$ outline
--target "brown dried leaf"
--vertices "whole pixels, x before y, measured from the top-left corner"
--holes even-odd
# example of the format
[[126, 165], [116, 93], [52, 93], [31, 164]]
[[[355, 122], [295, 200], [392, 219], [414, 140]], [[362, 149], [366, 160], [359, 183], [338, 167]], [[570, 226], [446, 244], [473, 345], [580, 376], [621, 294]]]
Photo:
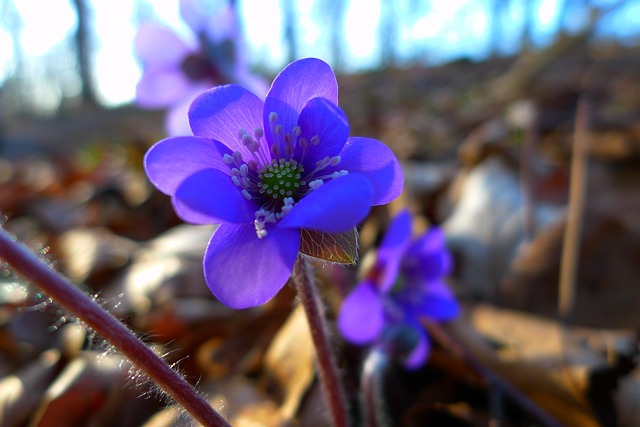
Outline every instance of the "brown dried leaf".
[[205, 248], [215, 227], [209, 226], [197, 226], [183, 224], [170, 229], [147, 243], [134, 254], [133, 261], [120, 279], [102, 293], [102, 298], [107, 301], [118, 301], [118, 306], [109, 309], [117, 315], [122, 315], [132, 311], [138, 314], [146, 314], [155, 306], [164, 302], [186, 297], [213, 298], [204, 280], [202, 269], [202, 261]]
[[272, 399], [264, 393], [257, 383], [249, 380], [244, 375], [237, 375], [223, 379], [217, 379], [204, 385], [203, 389], [210, 397], [209, 401], [213, 407], [235, 427], [284, 427], [287, 423], [280, 414], [276, 405]]
[[[569, 328], [551, 320], [507, 310], [498, 309], [485, 305], [466, 306], [467, 319], [462, 318], [447, 326], [456, 342], [477, 360], [503, 378], [565, 425], [579, 427], [599, 425], [590, 405], [587, 394], [591, 385], [591, 374], [600, 368], [609, 366], [607, 355], [626, 352], [634, 346], [635, 338], [633, 331], [610, 331], [582, 328]], [[490, 347], [487, 343], [487, 339], [496, 344]]]
[[87, 353], [82, 357], [76, 358], [66, 366], [64, 370], [49, 387], [42, 399], [32, 421], [32, 427], [79, 425], [87, 420], [97, 417], [109, 400], [116, 397], [121, 391], [120, 383], [127, 380], [127, 371], [122, 369], [122, 359], [117, 356], [108, 356], [95, 353]]
[[128, 262], [137, 245], [133, 241], [116, 235], [106, 228], [77, 228], [66, 232], [60, 236], [58, 242], [61, 259], [65, 265], [67, 274], [73, 282], [84, 282], [91, 276], [114, 271], [123, 266]]
[[299, 305], [291, 314], [288, 319], [272, 342], [265, 356], [265, 370], [276, 383], [284, 396], [279, 412], [285, 420], [293, 419], [303, 398], [314, 378], [314, 349], [304, 311]]
[[52, 350], [42, 353], [39, 359], [35, 361], [17, 374], [4, 377], [0, 382], [0, 425], [6, 427], [23, 426], [35, 409], [48, 384], [54, 377], [60, 356], [59, 351]]
[[128, 369], [130, 365], [120, 355], [85, 351], [70, 362], [49, 387], [41, 401], [39, 409], [33, 412], [30, 427], [80, 426], [91, 425], [97, 427], [126, 426], [138, 426], [160, 407], [164, 406], [164, 402], [152, 398], [156, 386], [150, 381], [145, 382], [143, 377], [139, 378]]
[[340, 233], [329, 233], [320, 231], [304, 229], [301, 230], [301, 240], [300, 251], [304, 254], [330, 262], [346, 264], [355, 264], [358, 259], [358, 236], [356, 228]]

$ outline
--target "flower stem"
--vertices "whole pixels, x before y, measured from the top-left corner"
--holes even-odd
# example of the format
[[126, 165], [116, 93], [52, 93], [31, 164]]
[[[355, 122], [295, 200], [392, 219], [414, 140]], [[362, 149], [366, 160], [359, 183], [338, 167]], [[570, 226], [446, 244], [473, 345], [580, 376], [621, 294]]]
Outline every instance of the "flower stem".
[[229, 425], [220, 414], [216, 412], [206, 400], [198, 394], [193, 387], [141, 341], [122, 323], [64, 277], [44, 263], [24, 245], [18, 242], [5, 230], [0, 227], [0, 258], [4, 259], [17, 272], [41, 288], [49, 296], [82, 321], [121, 352], [137, 367], [203, 425], [209, 427], [228, 427]]
[[367, 353], [367, 355], [363, 365], [360, 384], [362, 409], [366, 427], [380, 427], [393, 425], [387, 414], [387, 407], [383, 393], [384, 389], [384, 378], [389, 362], [387, 355], [374, 348]]
[[330, 343], [328, 331], [324, 315], [324, 308], [315, 287], [314, 274], [308, 260], [304, 257], [299, 257], [294, 270], [294, 281], [301, 303], [304, 307], [317, 355], [318, 370], [332, 418], [334, 427], [347, 427], [349, 423], [345, 400], [345, 395], [342, 388], [337, 367]]

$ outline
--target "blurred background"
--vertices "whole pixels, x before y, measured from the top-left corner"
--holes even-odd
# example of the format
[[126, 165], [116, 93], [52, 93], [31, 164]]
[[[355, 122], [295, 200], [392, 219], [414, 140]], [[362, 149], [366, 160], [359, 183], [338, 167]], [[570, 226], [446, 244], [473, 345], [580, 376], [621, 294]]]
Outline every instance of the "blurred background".
[[[249, 62], [253, 69], [266, 75], [272, 75], [293, 59], [310, 56], [319, 57], [330, 63], [340, 74], [384, 69], [390, 67], [432, 66], [455, 60], [481, 61], [488, 58], [511, 56], [530, 49], [543, 49], [561, 38], [588, 32], [591, 43], [615, 43], [635, 46], [640, 40], [640, 2], [613, 0], [403, 0], [394, 2], [383, 0], [236, 0], [235, 4], [246, 41]], [[108, 108], [132, 102], [141, 70], [133, 51], [133, 41], [139, 23], [152, 20], [158, 21], [186, 34], [188, 30], [178, 15], [178, 0], [117, 0], [1, 0], [0, 5], [0, 111], [4, 120], [17, 114], [52, 114], [88, 101]]]

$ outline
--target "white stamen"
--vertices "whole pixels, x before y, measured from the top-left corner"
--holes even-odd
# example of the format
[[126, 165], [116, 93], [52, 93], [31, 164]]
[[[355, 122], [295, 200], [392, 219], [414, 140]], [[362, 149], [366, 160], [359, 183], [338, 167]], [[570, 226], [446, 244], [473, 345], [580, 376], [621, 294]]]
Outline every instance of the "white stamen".
[[313, 190], [317, 189], [318, 188], [324, 184], [324, 181], [320, 179], [315, 179], [317, 180], [312, 181], [309, 183], [309, 187]]
[[316, 164], [317, 167], [321, 169], [326, 167], [329, 163], [330, 162], [330, 158], [327, 156], [322, 159], [317, 161]]
[[269, 115], [269, 122], [272, 123], [273, 123], [278, 120], [278, 116], [277, 113], [273, 112], [270, 112]]
[[246, 189], [245, 189], [241, 191], [241, 193], [245, 198], [247, 200], [251, 200], [252, 198], [252, 197]]
[[348, 171], [346, 170], [340, 170], [342, 171], [337, 171], [332, 173], [331, 178], [334, 179], [335, 179], [342, 176], [348, 175]]
[[223, 157], [223, 162], [226, 164], [231, 164], [235, 162], [234, 157], [226, 153], [225, 153]]
[[261, 139], [263, 137], [264, 133], [262, 128], [256, 128], [254, 131], [254, 135], [257, 140]]
[[341, 157], [339, 156], [333, 156], [335, 157], [331, 157], [329, 161], [329, 165], [334, 166], [340, 163], [341, 161]]

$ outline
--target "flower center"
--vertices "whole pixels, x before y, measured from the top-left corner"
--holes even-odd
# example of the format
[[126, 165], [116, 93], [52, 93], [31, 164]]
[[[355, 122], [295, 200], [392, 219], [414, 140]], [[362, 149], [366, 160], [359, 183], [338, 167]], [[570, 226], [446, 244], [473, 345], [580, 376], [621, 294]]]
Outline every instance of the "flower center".
[[258, 172], [258, 177], [259, 181], [258, 185], [260, 193], [268, 197], [279, 200], [295, 195], [301, 187], [307, 183], [300, 179], [304, 170], [303, 166], [293, 159], [289, 160], [279, 159], [266, 166]]
[[[251, 158], [245, 160], [239, 151], [223, 155], [223, 161], [229, 166], [231, 179], [244, 198], [253, 201], [259, 208], [255, 213], [255, 225], [258, 238], [264, 238], [267, 234], [267, 225], [275, 223], [289, 213], [296, 203], [308, 193], [317, 189], [326, 182], [348, 174], [348, 170], [338, 170], [334, 167], [341, 163], [341, 156], [325, 157], [308, 166], [309, 170], [305, 170], [303, 164], [309, 148], [320, 144], [320, 137], [316, 135], [307, 140], [303, 135], [302, 129], [297, 125], [289, 132], [284, 132], [278, 121], [277, 114], [272, 112], [269, 116], [269, 123], [272, 127], [274, 142], [270, 145], [263, 139], [264, 133], [261, 128], [256, 128], [252, 134], [241, 128], [238, 132], [238, 139], [248, 151]], [[296, 151], [298, 145], [301, 149]]]

